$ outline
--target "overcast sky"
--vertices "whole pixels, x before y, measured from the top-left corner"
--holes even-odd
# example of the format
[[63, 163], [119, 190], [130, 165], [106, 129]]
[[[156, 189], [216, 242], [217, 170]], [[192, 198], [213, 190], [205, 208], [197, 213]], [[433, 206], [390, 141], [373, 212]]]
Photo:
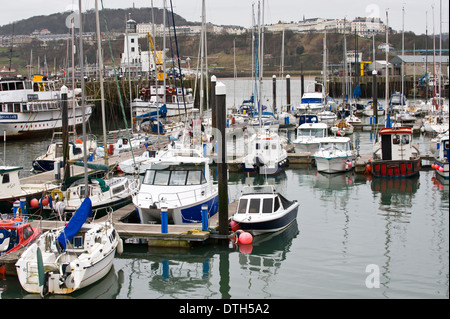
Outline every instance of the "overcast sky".
[[[271, 24], [279, 21], [288, 22], [317, 17], [339, 19], [345, 18], [349, 20], [359, 16], [380, 17], [385, 23], [387, 8], [389, 13], [389, 26], [398, 31], [402, 31], [402, 7], [405, 7], [405, 14], [404, 25], [405, 31], [412, 31], [419, 35], [425, 33], [426, 27], [426, 17], [428, 17], [428, 33], [433, 34], [433, 10], [432, 5], [434, 5], [434, 22], [435, 34], [439, 33], [440, 9], [440, 0], [265, 0], [265, 24]], [[4, 0], [0, 12], [0, 24], [4, 25], [16, 21], [39, 15], [46, 15], [74, 9], [78, 9], [79, 0], [18, 0], [14, 1]], [[252, 3], [257, 7], [258, 0], [206, 0], [206, 21], [220, 25], [229, 24], [247, 27], [251, 26]], [[175, 12], [189, 21], [201, 21], [201, 6], [202, 0], [172, 0]], [[135, 7], [151, 7], [151, 0], [103, 0], [104, 7], [114, 9], [132, 7], [134, 2]], [[449, 0], [442, 0], [442, 32], [448, 32], [449, 24]], [[96, 0], [82, 0], [82, 10], [94, 8]], [[153, 0], [154, 7], [163, 7], [163, 0]], [[170, 7], [170, 0], [166, 0], [167, 6]], [[101, 0], [99, 4], [101, 9]]]

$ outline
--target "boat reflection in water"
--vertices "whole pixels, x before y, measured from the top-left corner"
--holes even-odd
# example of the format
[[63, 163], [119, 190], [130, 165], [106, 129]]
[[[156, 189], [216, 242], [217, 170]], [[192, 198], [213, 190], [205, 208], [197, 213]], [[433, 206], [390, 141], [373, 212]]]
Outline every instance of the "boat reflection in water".
[[377, 178], [372, 179], [371, 184], [371, 188], [375, 196], [378, 192], [380, 195], [380, 209], [384, 212], [382, 215], [386, 214], [389, 215], [396, 211], [405, 213], [403, 214], [399, 213], [395, 215], [407, 217], [413, 205], [413, 199], [420, 185], [420, 177], [418, 173], [415, 177], [393, 179]]

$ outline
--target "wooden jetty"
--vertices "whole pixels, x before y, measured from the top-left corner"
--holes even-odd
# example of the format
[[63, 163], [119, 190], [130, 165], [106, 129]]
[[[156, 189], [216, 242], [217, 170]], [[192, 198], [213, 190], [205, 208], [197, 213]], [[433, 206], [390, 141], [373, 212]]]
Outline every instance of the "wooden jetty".
[[[179, 225], [168, 225], [168, 233], [161, 233], [161, 224], [150, 224], [128, 223], [122, 221], [129, 215], [135, 211], [135, 207], [132, 203], [113, 212], [112, 219], [113, 224], [121, 239], [142, 239], [147, 241], [149, 246], [166, 247], [190, 247], [193, 242], [203, 242], [209, 239], [227, 239], [215, 234], [218, 226], [218, 213], [213, 216], [209, 219], [209, 225], [208, 230], [202, 231], [202, 223], [194, 223]], [[51, 220], [42, 220], [32, 222], [32, 227], [40, 227], [42, 231], [46, 231], [64, 225], [66, 222]], [[238, 202], [236, 201], [228, 204], [228, 216], [234, 214], [237, 208]], [[103, 216], [93, 222], [105, 222], [109, 216]]]

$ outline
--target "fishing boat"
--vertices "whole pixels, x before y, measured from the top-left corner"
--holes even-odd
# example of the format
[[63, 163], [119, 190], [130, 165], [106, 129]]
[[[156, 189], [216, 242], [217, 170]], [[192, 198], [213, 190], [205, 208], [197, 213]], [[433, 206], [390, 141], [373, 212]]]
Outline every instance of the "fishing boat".
[[161, 222], [161, 210], [166, 209], [169, 223], [176, 224], [196, 223], [202, 221], [202, 206], [206, 204], [209, 217], [217, 213], [218, 205], [218, 191], [217, 186], [213, 184], [213, 180], [209, 168], [209, 158], [203, 156], [199, 150], [193, 149], [167, 149], [169, 150], [158, 151], [155, 157], [149, 159], [150, 168], [146, 170], [144, 177], [137, 194], [133, 196], [133, 202], [137, 209], [141, 223], [145, 224], [157, 222]]
[[[349, 137], [335, 136], [329, 136], [321, 139], [319, 149], [314, 155], [317, 171], [327, 173], [337, 173], [351, 170], [354, 166], [357, 156], [356, 151], [352, 149], [351, 141]], [[333, 131], [336, 132], [335, 128]]]
[[285, 141], [275, 132], [269, 129], [260, 129], [250, 136], [249, 147], [249, 154], [244, 157], [241, 165], [244, 172], [252, 174], [264, 174], [268, 175], [277, 174], [283, 171], [289, 162], [286, 151], [284, 147]]
[[296, 153], [308, 152], [314, 154], [319, 148], [319, 139], [328, 136], [328, 128], [327, 124], [314, 122], [315, 123], [304, 123], [300, 125], [297, 129], [297, 138], [292, 142], [294, 146]]
[[449, 136], [447, 132], [447, 135], [441, 137], [437, 151], [434, 157], [434, 162], [432, 166], [436, 171], [437, 176], [438, 175], [448, 183], [449, 181], [449, 157], [450, 159], [449, 152]]
[[120, 239], [110, 219], [103, 222], [85, 222], [92, 213], [92, 201], [87, 197], [66, 226], [57, 227], [42, 234], [22, 255], [15, 265], [19, 281], [24, 290], [30, 293], [39, 293], [43, 296], [50, 294], [69, 294], [91, 285], [106, 276], [111, 269], [116, 250], [120, 253]]
[[21, 217], [17, 208], [11, 216], [4, 214], [0, 214], [0, 274], [12, 275], [16, 275], [14, 263], [15, 263], [23, 252], [41, 233], [41, 229], [38, 227], [32, 227], [25, 216], [22, 213]]
[[192, 89], [188, 89], [166, 85], [166, 88], [162, 85], [151, 85], [147, 87], [143, 87], [139, 89], [139, 97], [135, 99], [130, 103], [133, 111], [133, 116], [139, 116], [151, 112], [157, 112], [164, 104], [167, 109], [167, 117], [172, 117], [188, 113], [192, 113], [194, 109], [194, 101], [192, 93]]
[[[54, 132], [53, 135], [52, 140], [47, 149], [46, 153], [35, 158], [32, 163], [32, 168], [35, 173], [39, 173], [49, 171], [53, 171], [55, 163], [59, 162], [62, 168], [63, 164], [63, 149], [62, 132]], [[84, 150], [83, 143], [81, 139], [76, 139], [70, 142], [69, 141], [68, 160], [70, 161], [74, 161], [82, 159], [84, 155]], [[88, 134], [86, 142], [87, 146], [86, 148], [89, 154], [93, 154], [97, 148], [97, 137], [92, 134]]]
[[413, 129], [409, 127], [388, 127], [386, 128], [382, 128], [378, 135], [379, 139], [374, 145], [373, 156], [370, 162], [371, 168], [371, 172], [375, 177], [394, 178], [412, 177], [418, 174], [421, 166], [420, 153], [417, 145], [413, 145]]
[[[62, 127], [62, 119], [61, 96], [60, 92], [56, 86], [56, 82], [50, 80], [46, 77], [41, 75], [34, 75], [32, 79], [22, 78], [23, 77], [0, 79], [0, 132], [4, 132], [8, 138], [16, 138], [30, 136], [35, 136], [41, 133], [45, 133]], [[68, 110], [69, 126], [78, 125], [84, 122], [87, 122], [92, 112], [92, 105], [86, 106], [85, 116], [83, 120], [82, 109], [72, 91], [68, 97]]]
[[49, 182], [41, 184], [22, 184], [19, 177], [19, 172], [24, 168], [17, 166], [0, 166], [0, 177], [2, 182], [0, 185], [0, 213], [10, 213], [16, 200], [22, 203], [21, 211], [25, 210], [30, 213], [34, 212], [36, 207], [33, 208], [30, 203], [32, 199], [42, 199], [46, 194], [50, 194], [54, 190], [58, 188], [58, 185]]
[[266, 185], [262, 186], [248, 186], [243, 189], [236, 212], [232, 215], [231, 220], [238, 224], [242, 230], [250, 232], [255, 235], [279, 231], [287, 227], [296, 220], [298, 212], [299, 203], [295, 200], [291, 201], [287, 199], [277, 192], [273, 186]]

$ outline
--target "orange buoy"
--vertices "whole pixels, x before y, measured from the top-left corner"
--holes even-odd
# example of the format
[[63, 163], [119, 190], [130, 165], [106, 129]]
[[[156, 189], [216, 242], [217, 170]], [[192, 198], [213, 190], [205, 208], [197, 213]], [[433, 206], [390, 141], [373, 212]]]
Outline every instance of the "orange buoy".
[[370, 164], [367, 164], [366, 167], [366, 171], [367, 173], [371, 173], [371, 171], [372, 169]]
[[76, 140], [76, 144], [82, 144], [83, 143], [82, 140], [78, 139]]

